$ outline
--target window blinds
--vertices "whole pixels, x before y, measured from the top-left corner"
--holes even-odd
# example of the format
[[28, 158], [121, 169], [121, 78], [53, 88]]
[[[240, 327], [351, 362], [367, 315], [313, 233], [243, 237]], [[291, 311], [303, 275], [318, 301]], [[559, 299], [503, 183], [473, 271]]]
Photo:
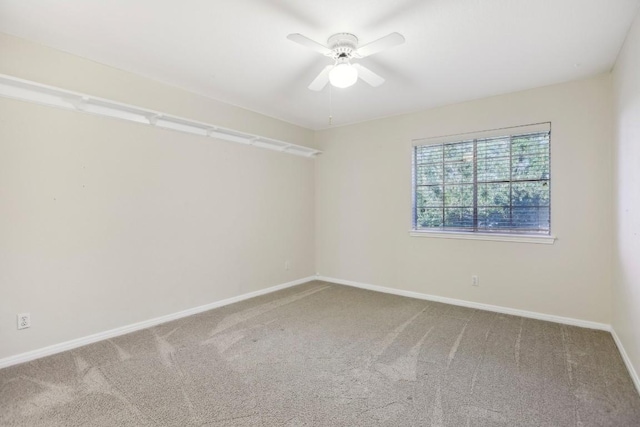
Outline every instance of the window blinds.
[[540, 125], [526, 126], [446, 138], [420, 140], [426, 144], [414, 144], [414, 160], [413, 211], [414, 229], [421, 230], [488, 232], [527, 234], [550, 234], [550, 123]]

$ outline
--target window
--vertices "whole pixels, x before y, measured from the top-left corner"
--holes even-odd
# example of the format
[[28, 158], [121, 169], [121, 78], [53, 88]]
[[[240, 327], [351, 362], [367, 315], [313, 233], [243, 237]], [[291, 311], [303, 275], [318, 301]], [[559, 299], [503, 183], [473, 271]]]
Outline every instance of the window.
[[550, 235], [550, 123], [461, 136], [414, 141], [413, 160], [413, 230], [418, 231], [446, 231]]

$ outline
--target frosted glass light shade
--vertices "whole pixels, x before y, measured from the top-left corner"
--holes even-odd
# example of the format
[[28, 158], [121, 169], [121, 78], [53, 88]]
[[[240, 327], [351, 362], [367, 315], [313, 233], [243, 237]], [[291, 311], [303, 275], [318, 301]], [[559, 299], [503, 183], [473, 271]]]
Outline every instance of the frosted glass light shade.
[[337, 65], [330, 71], [329, 76], [329, 80], [331, 84], [335, 87], [342, 88], [346, 88], [351, 86], [356, 83], [358, 76], [357, 70], [348, 63], [342, 63]]

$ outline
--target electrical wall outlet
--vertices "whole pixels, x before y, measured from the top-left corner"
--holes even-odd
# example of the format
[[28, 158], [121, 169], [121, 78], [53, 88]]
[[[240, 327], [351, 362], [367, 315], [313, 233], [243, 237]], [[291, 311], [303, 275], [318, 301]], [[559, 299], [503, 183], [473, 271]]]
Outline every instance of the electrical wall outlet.
[[290, 268], [290, 261], [288, 260], [286, 260], [284, 264], [284, 268], [285, 270], [289, 270]]
[[477, 275], [473, 275], [472, 278], [472, 286], [474, 286], [478, 287], [479, 285], [479, 279]]
[[17, 315], [17, 329], [25, 329], [30, 327], [31, 325], [30, 317], [30, 313], [23, 313]]

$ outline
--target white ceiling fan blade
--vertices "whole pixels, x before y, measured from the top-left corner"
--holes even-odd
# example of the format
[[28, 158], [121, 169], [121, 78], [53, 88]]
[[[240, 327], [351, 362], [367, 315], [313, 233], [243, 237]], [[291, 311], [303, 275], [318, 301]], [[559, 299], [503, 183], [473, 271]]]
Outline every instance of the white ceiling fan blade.
[[358, 77], [373, 87], [377, 87], [384, 83], [385, 79], [367, 68], [359, 64], [354, 64], [352, 65], [358, 72]]
[[399, 45], [405, 42], [405, 38], [401, 34], [394, 32], [377, 40], [363, 46], [357, 49], [357, 55], [360, 57], [364, 57], [369, 56], [391, 47]]
[[290, 34], [286, 38], [305, 47], [309, 48], [318, 52], [324, 55], [331, 55], [331, 50], [327, 47], [298, 33]]
[[308, 87], [311, 90], [317, 91], [321, 91], [325, 87], [329, 81], [329, 73], [333, 67], [333, 65], [329, 65], [324, 68]]

